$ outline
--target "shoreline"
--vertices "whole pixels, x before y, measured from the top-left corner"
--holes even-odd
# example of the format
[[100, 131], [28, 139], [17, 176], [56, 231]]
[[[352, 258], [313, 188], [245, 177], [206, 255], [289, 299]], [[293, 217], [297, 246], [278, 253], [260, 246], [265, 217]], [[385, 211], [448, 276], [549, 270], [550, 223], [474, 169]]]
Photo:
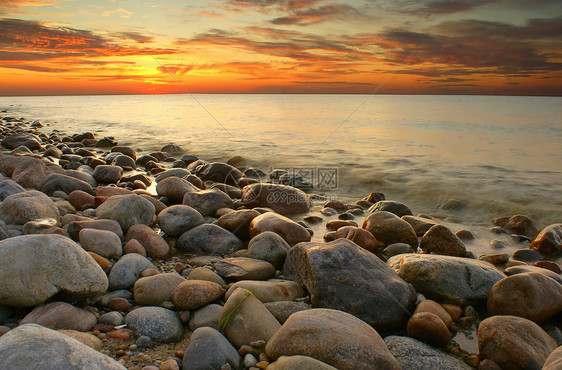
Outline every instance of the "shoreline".
[[[0, 167], [3, 171], [10, 170], [12, 178], [51, 197], [59, 216], [55, 221], [36, 222], [32, 219], [8, 225], [2, 246], [14, 238], [20, 240], [28, 235], [61, 235], [76, 245], [91, 248], [88, 261], [95, 261], [108, 277], [110, 288], [112, 284], [111, 272], [124, 256], [138, 254], [148, 256], [147, 262], [154, 266], [143, 269], [129, 286], [123, 286], [130, 294], [114, 297], [113, 305], [101, 303], [93, 292], [86, 292], [90, 299], [77, 304], [93, 313], [97, 322], [85, 331], [102, 341], [102, 351], [130, 368], [139, 368], [150, 363], [161, 366], [165, 361], [170, 368], [186, 366], [186, 359], [191, 355], [187, 347], [183, 351], [177, 346], [187, 346], [189, 318], [195, 315], [194, 305], [184, 306], [178, 297], [179, 281], [166, 298], [157, 304], [153, 295], [146, 302], [139, 298], [137, 283], [143, 279], [161, 280], [157, 290], [164, 289], [170, 274], [187, 279], [199, 266], [207, 269], [204, 281], [213, 281], [218, 287], [205, 285], [205, 295], [214, 290], [214, 296], [197, 309], [219, 302], [224, 307], [232, 307], [231, 299], [222, 296], [237, 281], [257, 280], [264, 281], [271, 278], [284, 278], [288, 281], [302, 281], [293, 288], [302, 293], [285, 300], [306, 304], [315, 309], [322, 307], [334, 308], [340, 304], [343, 312], [354, 311], [343, 302], [320, 301], [314, 296], [322, 296], [322, 292], [313, 292], [316, 283], [305, 281], [286, 266], [286, 259], [308, 258], [306, 250], [291, 252], [296, 244], [309, 241], [319, 248], [342, 248], [341, 239], [352, 244], [339, 252], [354, 250], [353, 258], [362, 259], [376, 265], [382, 263], [382, 281], [390, 275], [399, 279], [402, 288], [409, 286], [402, 279], [413, 278], [401, 274], [400, 264], [394, 265], [404, 254], [434, 256], [454, 256], [469, 261], [477, 261], [478, 255], [470, 250], [487, 251], [488, 256], [480, 259], [497, 264], [486, 276], [497, 276], [483, 298], [458, 298], [453, 305], [438, 292], [411, 294], [406, 303], [410, 316], [418, 302], [427, 301], [425, 309], [415, 314], [427, 312], [439, 316], [444, 309], [451, 321], [445, 328], [448, 333], [470, 337], [462, 346], [474, 349], [476, 325], [495, 316], [484, 310], [486, 298], [493, 286], [509, 278], [499, 272], [507, 268], [520, 272], [528, 272], [525, 267], [538, 261], [515, 260], [513, 248], [531, 251], [528, 244], [540, 230], [529, 218], [498, 220], [492, 231], [478, 229], [476, 241], [469, 241], [472, 232], [468, 230], [453, 230], [452, 224], [426, 216], [414, 216], [407, 206], [397, 201], [385, 199], [383, 194], [373, 193], [355, 203], [345, 204], [336, 200], [314, 203], [313, 193], [306, 194], [291, 186], [272, 185], [260, 188], [260, 182], [242, 173], [243, 161], [230, 159], [234, 166], [218, 162], [197, 164], [198, 158], [189, 157], [173, 146], [155, 153], [136, 152], [134, 148], [121, 146], [106, 138], [95, 138], [93, 134], [83, 133], [70, 135], [53, 133], [47, 134], [41, 124], [7, 119], [2, 120], [2, 136], [4, 140], [19, 129], [24, 136], [34, 133], [40, 138], [27, 137], [10, 149], [1, 148]], [[121, 326], [99, 323], [103, 313], [121, 312], [122, 322], [132, 312], [148, 306], [155, 306], [176, 313], [183, 327], [182, 340], [174, 340], [178, 344], [146, 351], [150, 356], [138, 351], [141, 346], [132, 339], [142, 337], [143, 330], [128, 322], [128, 328], [114, 328]], [[475, 356], [448, 339], [439, 320], [423, 330], [435, 334], [427, 337], [409, 329], [412, 318], [402, 318], [403, 311], [387, 319], [398, 323], [391, 330], [370, 315], [360, 314], [361, 318], [383, 334], [408, 334], [434, 346], [447, 348], [447, 362], [453, 353], [472, 366], [477, 366], [479, 361], [489, 359], [489, 355]], [[246, 247], [255, 238], [267, 231], [273, 232], [291, 248], [284, 250], [285, 265], [272, 260], [272, 242], [260, 255], [268, 266], [258, 265], [256, 255]], [[552, 273], [561, 257], [559, 253], [542, 256], [530, 273], [542, 275], [540, 268]], [[94, 227], [93, 240], [88, 240], [88, 227], [77, 226], [96, 218], [115, 220], [120, 229], [106, 226]], [[190, 235], [191, 229], [211, 227], [216, 222], [226, 232], [217, 239], [211, 234]], [[109, 252], [95, 243], [98, 238], [114, 238], [116, 229], [119, 237], [115, 251]], [[6, 318], [13, 327], [36, 304], [26, 304]], [[331, 281], [325, 289], [344, 289], [331, 286], [336, 282], [344, 286], [350, 279], [355, 283], [366, 283], [351, 273]], [[253, 354], [263, 352], [263, 344], [249, 345], [237, 349], [246, 358], [243, 348]], [[230, 260], [226, 263], [224, 255], [254, 259], [249, 265]], [[172, 206], [188, 205], [189, 210], [181, 209], [181, 216], [169, 211]], [[225, 332], [230, 343], [242, 343], [236, 335]], [[254, 359], [270, 364], [274, 359], [255, 354]], [[110, 208], [108, 204], [126, 199], [132, 202]], [[414, 280], [408, 282], [418, 290], [429, 289]], [[198, 220], [188, 226], [181, 224], [185, 217]], [[224, 249], [208, 250], [210, 240]], [[388, 362], [395, 364], [397, 354], [389, 352]], [[551, 309], [551, 318], [562, 311], [561, 307]], [[425, 247], [425, 253], [412, 253], [420, 246]], [[341, 360], [325, 355], [329, 360], [339, 364]], [[294, 209], [305, 210], [296, 216], [292, 215]], [[500, 303], [499, 312], [510, 311]], [[48, 147], [49, 141], [62, 147]], [[54, 295], [40, 302], [52, 302]], [[399, 288], [389, 285], [386, 292]], [[43, 216], [54, 213], [36, 211]], [[278, 217], [276, 213], [287, 215], [291, 218]], [[15, 307], [22, 305], [14, 297]], [[413, 326], [426, 324], [414, 321]], [[121, 186], [106, 186], [120, 182]], [[230, 268], [224, 268], [224, 264], [233, 264]], [[273, 286], [263, 289], [276, 291]], [[426, 299], [429, 294], [436, 302]], [[331, 259], [329, 252], [323, 259]], [[275, 352], [266, 348], [266, 354]], [[15, 152], [24, 156], [11, 156]], [[21, 192], [18, 188], [11, 196]], [[267, 207], [278, 212], [268, 212]], [[385, 262], [395, 270], [390, 271]], [[415, 233], [410, 238], [410, 229]]]

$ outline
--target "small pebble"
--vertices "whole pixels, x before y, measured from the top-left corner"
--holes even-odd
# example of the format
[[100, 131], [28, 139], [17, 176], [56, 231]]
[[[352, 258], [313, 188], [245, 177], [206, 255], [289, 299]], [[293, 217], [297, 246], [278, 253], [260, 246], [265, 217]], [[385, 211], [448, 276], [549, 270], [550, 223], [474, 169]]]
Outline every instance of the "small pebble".
[[264, 361], [260, 361], [260, 362], [256, 364], [256, 367], [260, 369], [265, 369], [269, 366], [269, 362]]
[[495, 249], [499, 249], [507, 247], [508, 244], [505, 241], [497, 239], [493, 239], [495, 240], [490, 241], [490, 246]]
[[247, 354], [244, 356], [244, 360], [243, 362], [245, 367], [248, 368], [255, 366], [258, 362], [258, 360], [251, 354]]
[[152, 347], [153, 343], [152, 339], [150, 337], [146, 336], [141, 336], [137, 339], [136, 344], [138, 347], [139, 348], [147, 348]]

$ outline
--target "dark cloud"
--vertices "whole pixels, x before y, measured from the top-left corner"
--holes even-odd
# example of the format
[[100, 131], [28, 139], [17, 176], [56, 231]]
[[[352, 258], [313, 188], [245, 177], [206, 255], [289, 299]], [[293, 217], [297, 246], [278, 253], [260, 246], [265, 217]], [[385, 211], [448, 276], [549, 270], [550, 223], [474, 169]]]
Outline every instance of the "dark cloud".
[[2, 64], [0, 67], [4, 68], [17, 69], [32, 71], [37, 72], [43, 72], [58, 73], [71, 71], [73, 69], [65, 68], [53, 68], [44, 66], [22, 65], [10, 65]]
[[138, 32], [121, 32], [119, 33], [114, 34], [114, 38], [115, 37], [119, 39], [123, 39], [136, 41], [138, 43], [146, 43], [154, 41], [152, 36], [145, 35]]
[[329, 21], [358, 16], [359, 12], [354, 8], [348, 5], [335, 4], [333, 5], [329, 5], [295, 11], [294, 13], [287, 16], [279, 17], [272, 20], [270, 22], [277, 25], [309, 25]]
[[501, 2], [503, 0], [394, 0], [391, 2], [385, 3], [382, 7], [400, 13], [415, 14], [424, 16], [443, 15], [465, 12], [469, 11], [481, 6], [488, 4]]

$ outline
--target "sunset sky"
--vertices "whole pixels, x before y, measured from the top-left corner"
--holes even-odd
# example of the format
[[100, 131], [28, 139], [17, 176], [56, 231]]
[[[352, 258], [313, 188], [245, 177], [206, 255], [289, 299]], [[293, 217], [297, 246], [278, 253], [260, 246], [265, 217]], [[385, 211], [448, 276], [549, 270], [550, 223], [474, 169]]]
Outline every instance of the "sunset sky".
[[555, 0], [200, 0], [0, 0], [0, 95], [136, 94], [185, 93], [184, 88], [193, 93], [368, 93], [562, 95], [562, 1]]

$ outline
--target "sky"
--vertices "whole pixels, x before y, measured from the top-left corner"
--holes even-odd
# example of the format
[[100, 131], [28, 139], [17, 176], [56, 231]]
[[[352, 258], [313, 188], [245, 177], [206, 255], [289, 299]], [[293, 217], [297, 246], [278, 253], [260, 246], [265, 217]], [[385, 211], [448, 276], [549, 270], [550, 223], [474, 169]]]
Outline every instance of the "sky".
[[341, 93], [542, 95], [562, 96], [562, 0], [197, 0], [0, 0], [0, 96], [35, 95], [206, 93]]

